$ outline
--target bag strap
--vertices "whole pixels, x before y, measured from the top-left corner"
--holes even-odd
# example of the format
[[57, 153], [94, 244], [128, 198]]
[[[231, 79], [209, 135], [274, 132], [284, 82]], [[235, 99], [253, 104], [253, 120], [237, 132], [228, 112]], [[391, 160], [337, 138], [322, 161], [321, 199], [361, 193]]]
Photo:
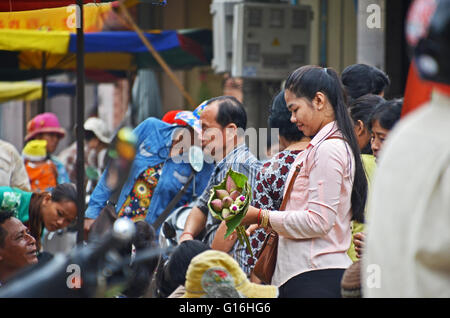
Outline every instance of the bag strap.
[[283, 198], [282, 203], [280, 207], [280, 211], [283, 211], [285, 208], [289, 197], [292, 190], [293, 185], [300, 171], [303, 166], [303, 162], [302, 162], [296, 166], [295, 171], [291, 179], [290, 180], [287, 190]]
[[324, 140], [333, 139], [340, 139], [346, 142], [347, 142], [347, 139], [344, 138], [339, 136], [331, 136], [327, 138]]
[[167, 217], [172, 211], [175, 206], [180, 200], [186, 191], [189, 185], [193, 179], [195, 174], [195, 172], [192, 168], [192, 171], [186, 183], [185, 184], [167, 206], [165, 210], [160, 214], [156, 220], [152, 225], [153, 226], [155, 230], [159, 228], [160, 225], [164, 222]]
[[[293, 185], [300, 171], [303, 166], [303, 160], [301, 163], [297, 165], [294, 173], [291, 179], [290, 180], [287, 190], [283, 198], [282, 203], [280, 207], [280, 211], [282, 211], [285, 209], [287, 202], [288, 199], [292, 190]], [[332, 139], [339, 139], [343, 140], [347, 142], [348, 141], [344, 138], [339, 136], [330, 136], [325, 139], [325, 140]]]

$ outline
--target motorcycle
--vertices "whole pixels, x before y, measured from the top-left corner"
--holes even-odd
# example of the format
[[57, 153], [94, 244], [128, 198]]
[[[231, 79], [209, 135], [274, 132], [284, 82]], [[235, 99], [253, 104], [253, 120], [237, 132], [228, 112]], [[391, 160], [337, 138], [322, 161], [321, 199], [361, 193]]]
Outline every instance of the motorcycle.
[[126, 218], [121, 218], [114, 222], [113, 229], [99, 239], [84, 246], [79, 244], [71, 253], [65, 255], [61, 253], [57, 254], [49, 261], [41, 266], [37, 265], [20, 272], [16, 277], [0, 288], [0, 298], [83, 298], [112, 297], [118, 295], [122, 291], [126, 289], [133, 277], [132, 264], [140, 264], [159, 257], [163, 253], [170, 253], [171, 249], [150, 248], [143, 251], [132, 259], [130, 245], [136, 231], [134, 223]]
[[163, 224], [162, 229], [159, 234], [159, 246], [162, 248], [172, 247], [176, 247], [183, 232], [187, 217], [195, 204], [194, 201], [184, 206], [182, 206], [173, 211]]

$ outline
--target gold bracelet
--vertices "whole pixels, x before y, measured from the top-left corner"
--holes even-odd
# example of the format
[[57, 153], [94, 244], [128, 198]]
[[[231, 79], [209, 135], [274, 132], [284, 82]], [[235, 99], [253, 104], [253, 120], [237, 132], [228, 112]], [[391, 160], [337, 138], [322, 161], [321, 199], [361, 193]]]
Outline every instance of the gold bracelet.
[[260, 221], [258, 225], [260, 226], [258, 227], [262, 227], [264, 219], [264, 216], [265, 210], [262, 210], [261, 213]]
[[264, 229], [265, 228], [268, 226], [269, 218], [269, 211], [265, 210], [263, 212], [261, 225]]

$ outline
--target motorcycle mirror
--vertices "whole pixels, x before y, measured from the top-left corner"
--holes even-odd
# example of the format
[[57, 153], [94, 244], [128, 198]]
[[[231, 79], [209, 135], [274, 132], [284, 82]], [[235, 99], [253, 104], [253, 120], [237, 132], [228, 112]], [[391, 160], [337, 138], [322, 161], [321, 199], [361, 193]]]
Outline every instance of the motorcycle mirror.
[[172, 239], [176, 237], [176, 231], [172, 224], [167, 223], [169, 222], [165, 222], [164, 221], [162, 230], [164, 235], [167, 239]]
[[131, 241], [135, 234], [136, 230], [134, 223], [134, 222], [127, 218], [119, 218], [114, 222], [113, 227], [113, 237], [119, 240], [126, 242]]
[[204, 157], [202, 149], [198, 146], [194, 146], [196, 145], [190, 147], [189, 152], [189, 161], [194, 171], [198, 172], [202, 170], [204, 161]]

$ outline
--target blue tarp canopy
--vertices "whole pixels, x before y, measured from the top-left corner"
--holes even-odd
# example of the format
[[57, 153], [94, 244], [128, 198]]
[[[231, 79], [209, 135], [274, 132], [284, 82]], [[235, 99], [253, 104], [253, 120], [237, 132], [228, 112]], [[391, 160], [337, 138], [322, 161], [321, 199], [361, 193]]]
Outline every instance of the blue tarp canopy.
[[[133, 53], [148, 52], [148, 50], [136, 32], [128, 31], [112, 31], [108, 32], [102, 31], [104, 32], [85, 33], [84, 36], [86, 53], [107, 52], [122, 52]], [[145, 35], [156, 51], [161, 51], [168, 50], [180, 47], [182, 44], [179, 39], [177, 31], [164, 31], [156, 33], [146, 33]], [[76, 34], [71, 34], [70, 37], [69, 48], [69, 52], [76, 53]]]
[[[93, 74], [92, 79], [96, 78], [100, 81], [106, 77], [109, 82], [111, 77], [124, 76], [124, 72], [136, 70], [142, 68], [151, 68], [159, 71], [160, 66], [150, 53], [136, 32], [130, 31], [103, 31], [103, 32], [84, 33], [84, 56], [85, 72], [88, 78]], [[154, 48], [172, 69], [177, 70], [200, 66], [210, 65], [212, 57], [212, 31], [205, 29], [188, 29], [184, 30], [171, 30], [146, 32], [145, 35]], [[74, 71], [76, 67], [76, 34], [67, 34], [68, 39], [65, 53], [57, 53], [23, 50], [0, 51], [0, 81], [9, 81], [26, 80], [59, 73], [66, 71]], [[41, 31], [35, 34], [36, 40], [43, 41]]]
[[58, 95], [68, 95], [75, 96], [76, 94], [76, 86], [77, 85], [70, 83], [49, 82], [48, 82], [46, 86], [47, 88], [47, 98], [51, 98]]

